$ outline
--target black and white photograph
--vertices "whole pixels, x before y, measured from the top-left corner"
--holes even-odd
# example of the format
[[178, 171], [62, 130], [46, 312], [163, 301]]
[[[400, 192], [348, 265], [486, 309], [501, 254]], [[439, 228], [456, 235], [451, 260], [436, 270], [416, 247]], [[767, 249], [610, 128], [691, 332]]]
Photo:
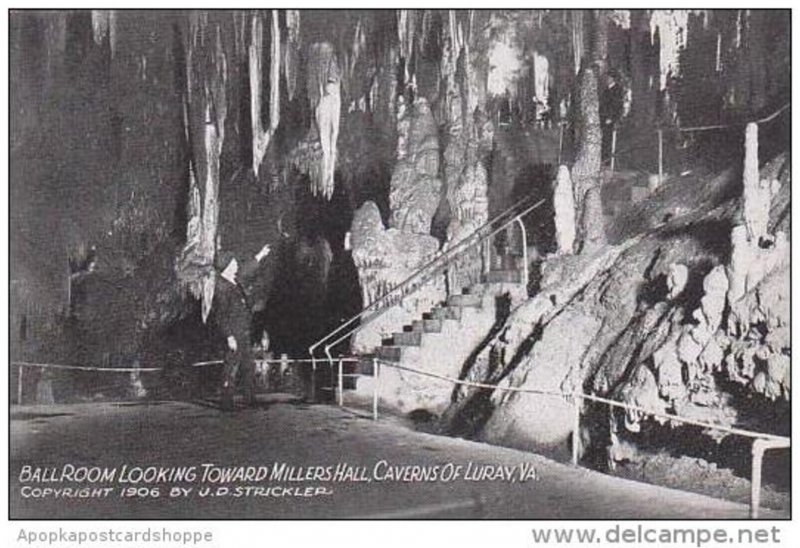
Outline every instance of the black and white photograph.
[[[293, 9], [291, 4], [160, 9], [32, 9], [21, 4], [6, 10], [7, 115], [6, 262], [7, 497], [7, 520], [35, 525], [44, 520], [228, 521], [233, 520], [555, 520], [720, 521], [741, 520], [738, 536], [714, 542], [778, 544], [777, 525], [791, 526], [791, 171], [792, 13], [791, 9], [513, 8], [482, 6]], [[662, 523], [627, 542], [680, 544]], [[526, 544], [563, 543], [557, 529], [534, 528]], [[619, 526], [585, 542], [624, 542]], [[9, 540], [32, 545], [21, 525], [12, 527]]]

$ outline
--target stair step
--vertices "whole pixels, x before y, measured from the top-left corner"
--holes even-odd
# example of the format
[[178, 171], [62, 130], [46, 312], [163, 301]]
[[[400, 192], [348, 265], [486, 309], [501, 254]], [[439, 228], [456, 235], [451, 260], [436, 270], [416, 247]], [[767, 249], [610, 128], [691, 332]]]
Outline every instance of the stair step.
[[374, 376], [374, 364], [372, 355], [364, 355], [359, 358], [358, 367], [357, 371], [359, 375], [364, 376]]
[[492, 265], [492, 268], [496, 268], [499, 270], [507, 270], [518, 269], [524, 264], [524, 260], [522, 256], [508, 254], [500, 257], [495, 257], [495, 264]]
[[399, 362], [402, 357], [402, 346], [388, 346], [384, 345], [377, 348], [377, 357], [382, 360], [394, 362]]
[[453, 307], [459, 306], [460, 307], [469, 307], [478, 308], [482, 306], [482, 296], [474, 294], [463, 294], [459, 295], [450, 295], [447, 299], [447, 305]]
[[522, 273], [518, 270], [494, 270], [485, 274], [483, 278], [485, 283], [521, 283], [522, 279]]
[[433, 319], [440, 320], [445, 320], [449, 319], [456, 320], [460, 320], [462, 315], [460, 307], [442, 306], [444, 307], [438, 307], [432, 310], [431, 314]]
[[440, 333], [442, 329], [442, 320], [438, 319], [424, 319], [420, 320], [415, 320], [412, 325], [412, 330], [416, 332], [431, 333]]
[[423, 332], [411, 332], [397, 332], [392, 334], [393, 345], [400, 346], [421, 346]]

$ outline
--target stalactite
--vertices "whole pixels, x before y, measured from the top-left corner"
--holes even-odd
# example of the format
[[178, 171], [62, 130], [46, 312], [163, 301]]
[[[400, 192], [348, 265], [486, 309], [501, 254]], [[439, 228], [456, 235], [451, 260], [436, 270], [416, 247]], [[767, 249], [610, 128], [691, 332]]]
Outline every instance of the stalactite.
[[548, 58], [537, 51], [533, 51], [534, 97], [544, 106], [548, 105], [548, 100], [550, 84], [550, 70]]
[[234, 40], [235, 52], [237, 59], [244, 58], [247, 52], [246, 34], [247, 28], [247, 12], [244, 10], [233, 10], [231, 14], [232, 16], [234, 31]]
[[249, 49], [249, 63], [251, 106], [251, 121], [253, 144], [253, 171], [257, 177], [260, 165], [279, 124], [280, 116], [280, 33], [278, 17], [278, 10], [272, 10], [271, 19], [272, 23], [270, 55], [270, 75], [269, 128], [265, 131], [262, 126], [261, 117], [262, 50], [263, 46], [263, 26], [261, 18], [258, 14], [254, 14], [251, 23], [251, 43]]
[[187, 240], [176, 267], [179, 280], [202, 302], [202, 320], [206, 321], [210, 312], [214, 294], [215, 282], [213, 267], [218, 232], [220, 159], [225, 135], [225, 122], [227, 115], [227, 62], [219, 25], [209, 26], [207, 13], [192, 12], [184, 40], [187, 63], [187, 86], [184, 107], [184, 118], [192, 147], [188, 215]]
[[52, 80], [55, 75], [63, 64], [64, 56], [66, 49], [67, 25], [67, 13], [63, 11], [49, 12], [43, 15], [45, 30], [46, 66], [46, 71], [48, 79]]
[[688, 37], [688, 21], [690, 10], [654, 10], [650, 18], [651, 41], [658, 29], [660, 41], [660, 89], [664, 90], [667, 85], [668, 75], [677, 76], [680, 72], [680, 52], [686, 45]]
[[293, 100], [296, 92], [297, 82], [297, 69], [300, 46], [301, 19], [300, 10], [285, 10], [285, 16], [287, 33], [286, 38], [286, 45], [284, 49], [284, 56], [283, 63], [289, 101]]
[[583, 10], [571, 10], [571, 29], [572, 45], [574, 68], [574, 73], [577, 74], [580, 72], [581, 64], [584, 53], [584, 33]]
[[332, 198], [334, 187], [334, 177], [336, 165], [337, 146], [341, 109], [341, 74], [333, 47], [328, 43], [316, 43], [311, 46], [308, 57], [307, 80], [308, 97], [315, 114], [315, 125], [322, 150], [322, 164], [317, 177], [311, 177], [311, 190], [313, 195], [320, 195], [328, 199]]
[[354, 108], [363, 97], [361, 94], [363, 82], [357, 80], [356, 68], [366, 48], [366, 36], [364, 28], [364, 24], [360, 15], [357, 19], [353, 34], [353, 38], [348, 51], [344, 52], [343, 59], [342, 93], [350, 103], [351, 107], [350, 110], [364, 110], [359, 106]]
[[117, 36], [116, 14], [115, 10], [92, 10], [91, 14], [93, 35], [94, 42], [98, 45], [102, 43], [105, 38], [108, 38], [112, 57], [114, 56], [116, 47], [116, 34]]
[[736, 28], [735, 41], [735, 46], [738, 50], [742, 44], [743, 16], [744, 10], [737, 10]]

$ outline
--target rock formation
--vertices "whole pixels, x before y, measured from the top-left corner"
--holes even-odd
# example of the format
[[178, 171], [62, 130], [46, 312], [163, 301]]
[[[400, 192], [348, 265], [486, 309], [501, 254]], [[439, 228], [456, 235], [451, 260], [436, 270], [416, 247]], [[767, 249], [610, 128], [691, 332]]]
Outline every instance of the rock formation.
[[[377, 206], [372, 202], [366, 202], [355, 214], [351, 230], [352, 257], [357, 269], [362, 290], [363, 306], [367, 307], [385, 295], [395, 286], [406, 280], [420, 266], [431, 260], [439, 250], [438, 240], [432, 236], [405, 232], [393, 227], [385, 229]], [[353, 352], [370, 352], [381, 343], [381, 339], [388, 336], [405, 324], [416, 318], [419, 310], [429, 309], [444, 298], [443, 277], [437, 277], [421, 287], [415, 284], [406, 290], [418, 289], [407, 298], [402, 293], [392, 298], [377, 309], [381, 314], [380, 318], [370, 323], [369, 327], [361, 330], [352, 344]]]
[[[481, 439], [528, 449], [566, 451], [572, 430], [572, 404], [564, 397], [547, 393], [569, 394], [576, 389], [588, 390], [661, 413], [666, 412], [722, 424], [733, 424], [740, 413], [723, 381], [733, 380], [771, 399], [789, 399], [787, 243], [785, 233], [766, 237], [774, 243], [765, 250], [757, 244], [737, 251], [737, 241], [747, 244], [745, 226], [733, 227], [733, 248], [727, 265], [729, 235], [723, 230], [704, 228], [715, 219], [735, 219], [736, 202], [711, 186], [686, 188], [681, 202], [689, 206], [682, 217], [673, 218], [646, 233], [588, 255], [552, 257], [543, 263], [540, 293], [514, 310], [496, 337], [483, 346], [464, 374], [466, 379], [544, 392], [540, 394], [521, 394], [498, 390], [490, 393], [459, 389], [446, 417], [449, 425], [472, 424], [471, 434]], [[612, 453], [620, 454], [650, 417], [631, 412], [615, 415], [620, 422], [611, 425], [612, 439], [599, 444], [614, 442]], [[780, 158], [765, 165], [760, 177], [782, 173], [781, 193], [785, 191], [787, 172], [781, 170], [784, 160]], [[773, 209], [768, 226], [775, 226], [788, 203], [775, 198], [783, 209]], [[714, 184], [734, 185], [735, 179], [728, 176]]]
[[438, 177], [439, 167], [439, 150], [438, 129], [427, 102], [424, 98], [420, 98], [408, 107], [401, 96], [397, 116], [398, 135], [395, 166], [390, 183], [390, 192], [389, 197], [391, 213], [390, 226], [403, 232], [430, 235], [431, 222], [439, 203], [442, 182]]

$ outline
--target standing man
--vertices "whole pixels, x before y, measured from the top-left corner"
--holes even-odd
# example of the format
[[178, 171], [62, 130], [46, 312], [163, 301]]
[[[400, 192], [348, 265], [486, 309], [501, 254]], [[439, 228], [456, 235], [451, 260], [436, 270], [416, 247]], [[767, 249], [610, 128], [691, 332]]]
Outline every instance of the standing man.
[[254, 278], [260, 263], [271, 251], [268, 243], [252, 258], [247, 260], [240, 266], [238, 260], [230, 253], [218, 253], [215, 266], [218, 275], [212, 306], [213, 320], [218, 330], [226, 339], [227, 348], [225, 356], [222, 381], [221, 406], [223, 410], [230, 411], [234, 409], [235, 382], [239, 368], [243, 369], [244, 394], [247, 405], [255, 404], [255, 365], [251, 345], [251, 334], [252, 304], [246, 289]]
[[624, 116], [624, 105], [626, 92], [620, 74], [613, 70], [608, 72], [606, 84], [600, 95], [600, 114], [602, 126], [602, 159], [610, 159], [612, 152], [612, 136], [617, 126]]

